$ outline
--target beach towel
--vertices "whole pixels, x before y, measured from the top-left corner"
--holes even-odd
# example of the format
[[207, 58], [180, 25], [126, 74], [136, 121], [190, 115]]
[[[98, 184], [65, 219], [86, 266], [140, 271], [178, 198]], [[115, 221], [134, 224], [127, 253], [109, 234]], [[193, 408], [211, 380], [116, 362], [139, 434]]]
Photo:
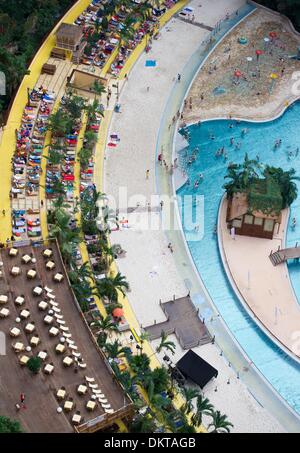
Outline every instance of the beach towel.
[[145, 65], [147, 67], [156, 67], [156, 60], [146, 60]]

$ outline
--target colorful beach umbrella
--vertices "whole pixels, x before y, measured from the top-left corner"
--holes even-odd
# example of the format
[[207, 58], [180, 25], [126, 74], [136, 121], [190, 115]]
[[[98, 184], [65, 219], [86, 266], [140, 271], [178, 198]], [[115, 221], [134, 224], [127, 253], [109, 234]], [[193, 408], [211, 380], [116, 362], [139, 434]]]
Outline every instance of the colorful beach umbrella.
[[259, 59], [260, 55], [264, 54], [263, 53], [263, 51], [259, 49], [256, 50], [257, 62]]
[[275, 31], [273, 31], [269, 33], [270, 38], [272, 38], [272, 40], [277, 38], [278, 35], [277, 34]]
[[112, 313], [113, 315], [113, 317], [119, 318], [123, 316], [124, 316], [124, 310], [120, 308], [115, 308]]

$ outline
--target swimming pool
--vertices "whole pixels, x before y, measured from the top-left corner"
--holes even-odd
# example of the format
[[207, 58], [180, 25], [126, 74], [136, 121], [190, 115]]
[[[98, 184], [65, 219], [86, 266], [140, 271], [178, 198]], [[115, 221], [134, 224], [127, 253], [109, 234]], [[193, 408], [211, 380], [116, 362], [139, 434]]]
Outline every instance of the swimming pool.
[[[241, 346], [256, 366], [279, 393], [296, 411], [300, 414], [300, 365], [296, 363], [272, 342], [257, 326], [248, 315], [237, 298], [227, 279], [220, 257], [214, 230], [216, 225], [219, 205], [224, 192], [222, 188], [228, 162], [242, 162], [246, 151], [251, 159], [258, 157], [262, 163], [281, 167], [285, 169], [295, 168], [300, 177], [300, 154], [297, 150], [300, 145], [299, 123], [300, 117], [300, 103], [298, 102], [289, 108], [281, 118], [270, 122], [262, 123], [237, 122], [226, 120], [205, 121], [201, 126], [193, 125], [189, 127], [191, 137], [189, 151], [200, 145], [200, 150], [195, 163], [188, 167], [188, 176], [191, 182], [190, 186], [185, 185], [177, 192], [178, 196], [197, 194], [204, 195], [205, 230], [203, 239], [199, 241], [187, 241], [195, 265], [210, 296], [227, 325]], [[289, 226], [287, 236], [287, 246], [291, 246], [300, 241], [300, 181], [297, 181], [299, 193], [298, 198], [291, 207], [291, 217], [296, 217], [298, 221], [295, 230]], [[300, 265], [289, 264], [290, 278], [300, 304]], [[196, 193], [193, 187], [193, 183], [201, 172], [205, 176]], [[215, 157], [216, 150], [224, 146], [228, 156], [226, 163], [223, 156]], [[240, 150], [229, 144], [232, 136], [236, 142], [241, 142]], [[282, 145], [275, 150], [274, 143], [278, 138], [282, 138]], [[245, 127], [249, 131], [242, 137], [242, 131]], [[213, 141], [210, 137], [211, 133], [216, 137]]]

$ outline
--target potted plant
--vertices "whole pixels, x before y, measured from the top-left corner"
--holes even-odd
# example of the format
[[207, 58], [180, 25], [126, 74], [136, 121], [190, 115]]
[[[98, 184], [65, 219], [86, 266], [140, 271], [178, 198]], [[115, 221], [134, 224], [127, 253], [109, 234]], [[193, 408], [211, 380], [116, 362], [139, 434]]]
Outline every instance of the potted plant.
[[27, 363], [27, 367], [32, 373], [36, 374], [40, 371], [42, 363], [42, 361], [39, 357], [35, 356], [29, 359]]

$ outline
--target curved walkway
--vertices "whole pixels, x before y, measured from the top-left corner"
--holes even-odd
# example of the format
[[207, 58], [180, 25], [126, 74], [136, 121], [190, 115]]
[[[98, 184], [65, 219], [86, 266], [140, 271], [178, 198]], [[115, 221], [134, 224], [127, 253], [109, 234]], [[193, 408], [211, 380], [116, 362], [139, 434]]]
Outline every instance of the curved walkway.
[[[104, 191], [118, 200], [120, 187], [125, 187], [129, 198], [140, 194], [140, 198], [130, 198], [128, 206], [135, 208], [138, 201], [142, 205], [140, 209], [128, 218], [130, 227], [111, 234], [112, 243], [121, 243], [128, 256], [117, 261], [120, 271], [126, 275], [131, 286], [131, 291], [128, 296], [133, 309], [141, 324], [147, 325], [165, 320], [159, 305], [159, 299], [168, 300], [175, 294], [177, 298], [186, 295], [189, 286], [188, 281], [192, 273], [186, 260], [186, 255], [175, 248], [176, 261], [185, 272], [179, 272], [175, 261], [167, 246], [168, 240], [165, 234], [159, 227], [159, 198], [152, 199], [152, 229], [136, 228], [143, 222], [148, 220], [147, 209], [142, 209], [143, 202], [146, 208], [152, 197], [157, 195], [155, 176], [155, 154], [157, 135], [160, 125], [160, 121], [169, 95], [170, 87], [199, 43], [208, 36], [208, 31], [174, 18], [161, 33], [161, 38], [153, 44], [150, 54], [141, 56], [123, 88], [120, 100], [122, 113], [112, 115], [111, 132], [117, 132], [122, 140], [116, 149], [106, 151], [104, 174]], [[216, 346], [208, 345], [195, 349], [219, 369], [219, 376], [217, 381], [218, 391], [214, 392], [214, 383], [205, 389], [205, 393], [220, 410], [226, 413], [235, 426], [234, 431], [245, 432], [267, 432], [280, 431], [284, 429], [256, 401], [248, 392], [246, 387], [219, 353]], [[224, 5], [222, 0], [204, 0], [200, 9], [198, 1], [194, 0], [189, 4], [195, 9], [196, 21], [212, 26], [228, 12], [234, 11], [245, 2], [237, 0], [232, 0]], [[157, 68], [145, 68], [145, 59], [157, 60]], [[178, 345], [176, 353], [178, 357], [184, 353]], [[146, 170], [150, 170], [148, 179], [146, 179]], [[124, 215], [120, 209], [120, 219]]]

